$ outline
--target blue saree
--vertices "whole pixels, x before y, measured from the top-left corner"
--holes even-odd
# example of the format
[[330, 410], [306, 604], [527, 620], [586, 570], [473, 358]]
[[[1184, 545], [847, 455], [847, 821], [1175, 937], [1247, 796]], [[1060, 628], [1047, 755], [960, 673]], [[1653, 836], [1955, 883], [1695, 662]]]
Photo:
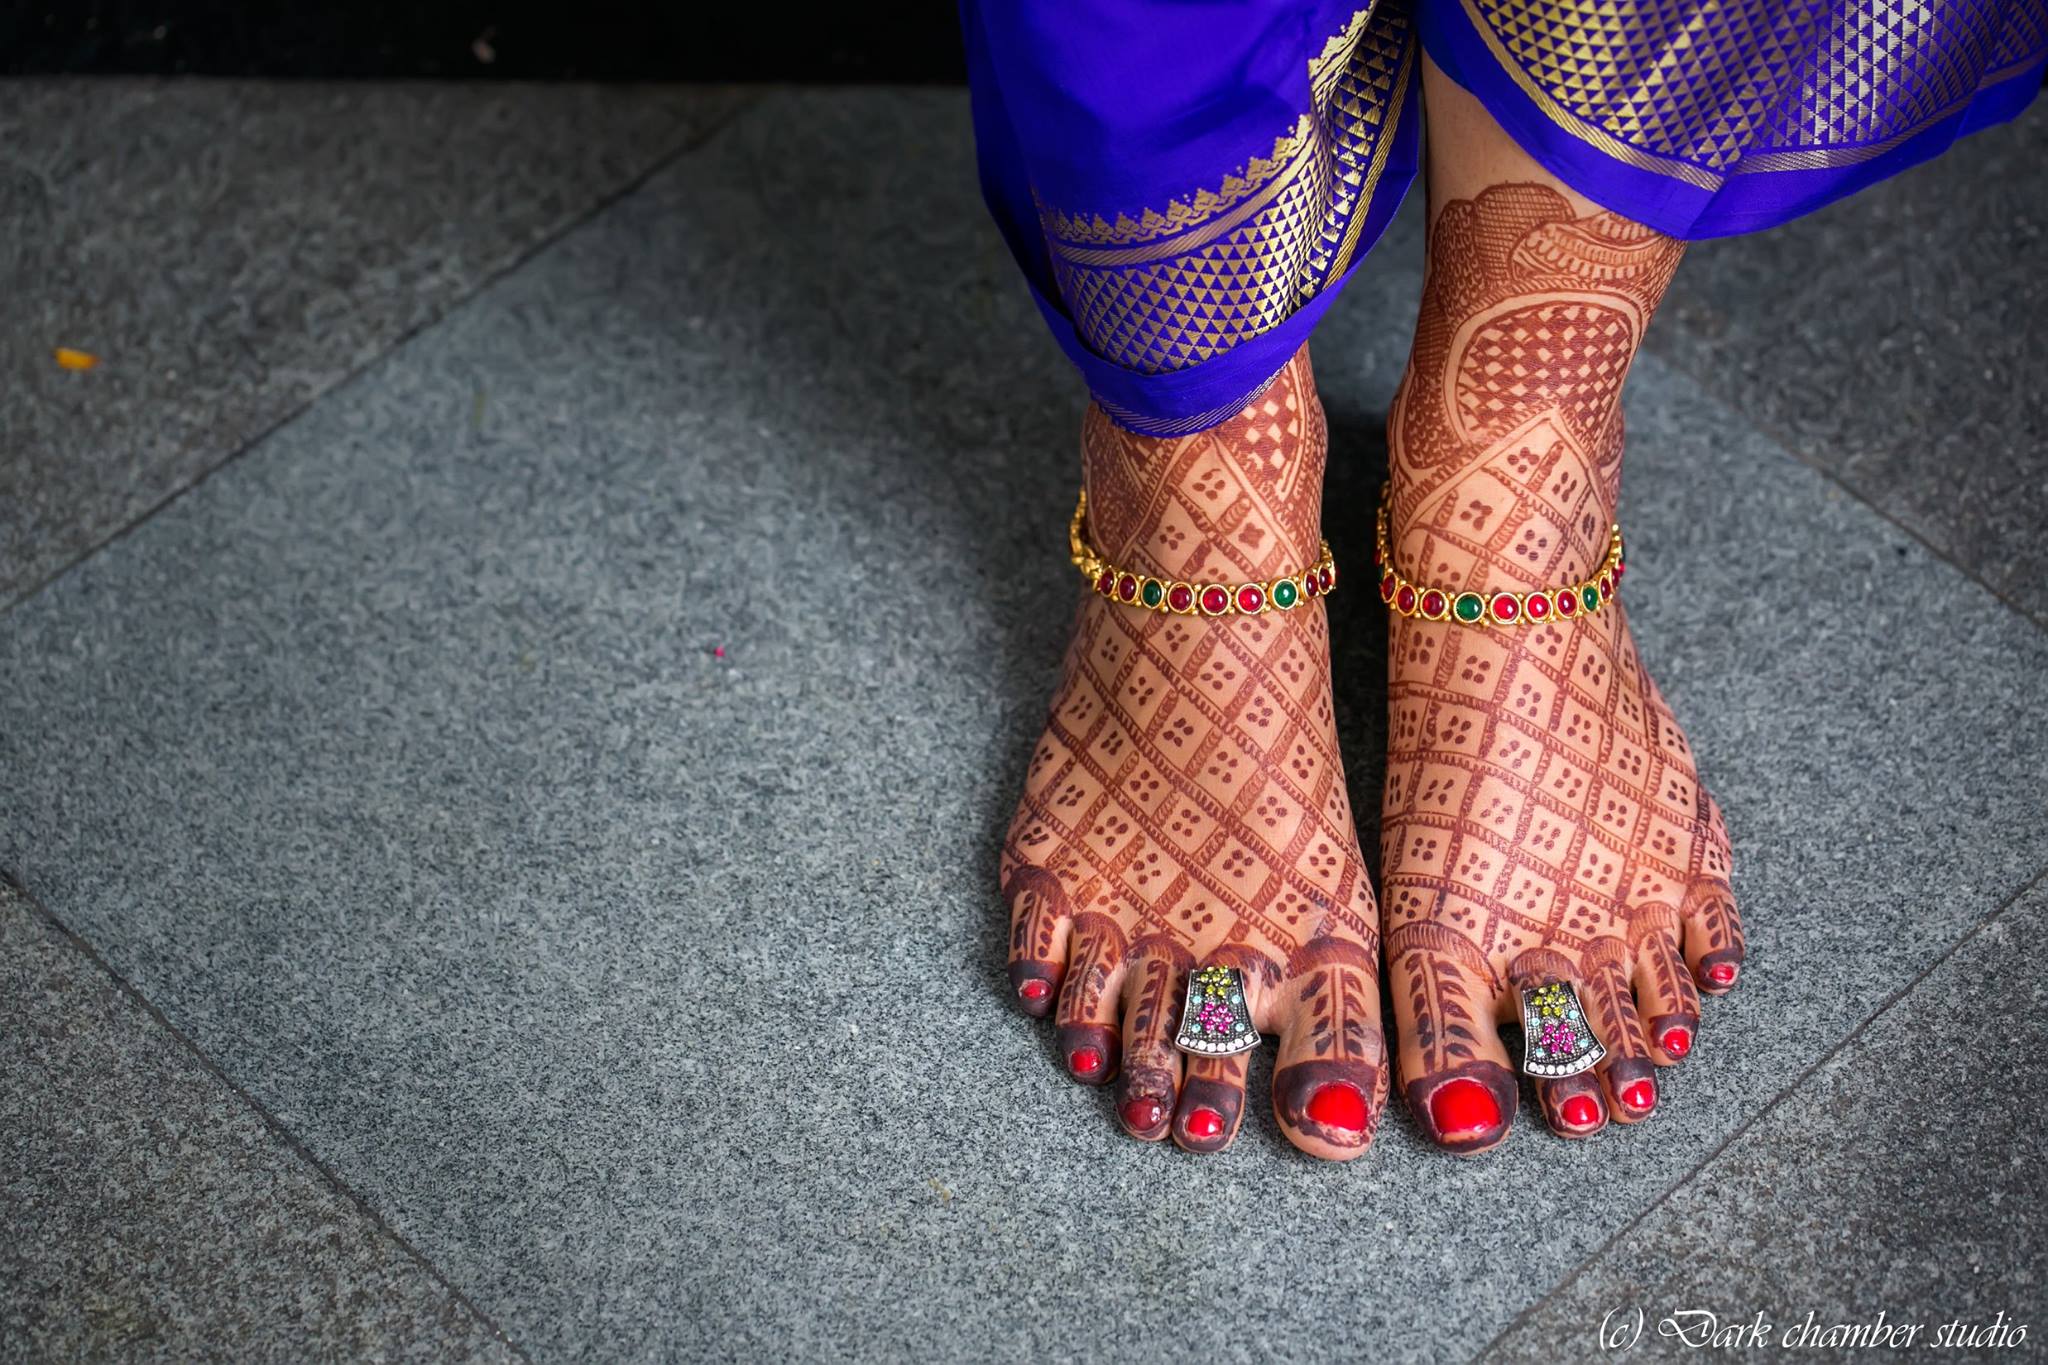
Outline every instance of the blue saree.
[[1046, 321], [1105, 412], [1131, 430], [1161, 436], [1204, 430], [1243, 408], [1291, 358], [1382, 233], [1418, 170], [1420, 50], [1481, 101], [1532, 158], [1589, 199], [1676, 238], [1695, 239], [1772, 227], [1939, 153], [1963, 134], [2015, 116], [2039, 90], [2048, 64], [2048, 0], [1381, 0], [1369, 9], [1306, 0], [1124, 0], [1088, 6], [960, 0], [984, 195]]

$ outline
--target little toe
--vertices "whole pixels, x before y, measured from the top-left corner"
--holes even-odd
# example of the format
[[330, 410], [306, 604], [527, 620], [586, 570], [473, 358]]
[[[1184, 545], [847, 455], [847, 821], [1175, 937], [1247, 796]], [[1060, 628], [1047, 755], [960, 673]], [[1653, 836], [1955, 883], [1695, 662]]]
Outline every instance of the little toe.
[[1384, 1108], [1388, 1082], [1377, 979], [1371, 954], [1363, 946], [1346, 940], [1320, 939], [1300, 951], [1288, 965], [1290, 981], [1282, 990], [1286, 1014], [1272, 1085], [1274, 1112], [1284, 1134], [1300, 1150], [1328, 1160], [1351, 1160], [1366, 1151]]
[[1499, 1145], [1511, 1127], [1520, 1088], [1495, 1024], [1498, 987], [1489, 965], [1462, 940], [1419, 922], [1398, 927], [1388, 941], [1388, 988], [1393, 1000], [1405, 1101], [1427, 1137], [1455, 1154], [1475, 1154]]
[[1041, 868], [1020, 864], [1007, 869], [1002, 890], [1010, 915], [1011, 926], [1008, 957], [1008, 975], [1017, 1007], [1032, 1018], [1043, 1018], [1053, 1011], [1064, 972], [1072, 917], [1066, 892], [1054, 874]]
[[1071, 953], [1059, 999], [1056, 1034], [1058, 1048], [1071, 1077], [1087, 1085], [1100, 1085], [1115, 1077], [1120, 1060], [1117, 1014], [1120, 990], [1125, 969], [1125, 935], [1110, 916], [1089, 911], [1074, 919]]
[[1699, 1030], [1700, 1002], [1692, 972], [1681, 955], [1673, 927], [1651, 927], [1638, 946], [1633, 979], [1636, 999], [1651, 1057], [1660, 1065], [1674, 1065], [1691, 1053]]
[[1725, 994], [1738, 982], [1746, 949], [1741, 919], [1732, 894], [1725, 882], [1709, 881], [1696, 884], [1688, 896], [1682, 917], [1685, 955], [1693, 981], [1701, 991], [1713, 995]]
[[1159, 1141], [1167, 1136], [1178, 1098], [1182, 1068], [1181, 1055], [1171, 1042], [1178, 1027], [1183, 982], [1192, 960], [1186, 950], [1165, 935], [1149, 935], [1130, 945], [1124, 991], [1123, 1059], [1116, 1090], [1117, 1115], [1126, 1132], [1144, 1141]]

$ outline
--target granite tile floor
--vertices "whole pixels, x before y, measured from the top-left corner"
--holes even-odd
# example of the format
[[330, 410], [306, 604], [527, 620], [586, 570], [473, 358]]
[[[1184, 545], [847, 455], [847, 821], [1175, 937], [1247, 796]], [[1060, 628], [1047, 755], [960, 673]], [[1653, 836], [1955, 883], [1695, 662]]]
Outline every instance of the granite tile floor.
[[[1630, 392], [1634, 623], [1732, 825], [1753, 961], [1645, 1128], [1570, 1147], [1530, 1129], [1484, 1161], [1436, 1157], [1397, 1110], [1367, 1161], [1335, 1169], [1296, 1156], [1259, 1105], [1232, 1153], [1204, 1162], [1119, 1138], [1104, 1098], [1056, 1075], [1046, 1033], [1004, 1003], [994, 850], [1051, 681], [1072, 588], [1053, 544], [1071, 498], [1074, 391], [976, 204], [963, 99], [953, 92], [770, 91], [414, 334], [323, 357], [303, 410], [133, 527], [84, 476], [37, 514], [99, 545], [0, 615], [0, 936], [0, 1155], [12, 1272], [0, 1278], [0, 1355], [309, 1357], [1184, 1359], [1190, 1322], [1214, 1358], [1514, 1359], [1592, 1348], [1605, 1320], [1678, 1313], [2035, 1322], [2042, 1305], [2038, 939], [2048, 847], [2048, 642], [2011, 567], [2039, 551], [2039, 527], [1925, 519], [1933, 474], [1882, 451], [1861, 465], [1747, 390], [1674, 308]], [[1342, 450], [1329, 500], [1338, 555], [1360, 555], [1420, 267], [1413, 206], [1318, 336], [1318, 366]], [[1382, 659], [1375, 602], [1332, 599], [1354, 804], [1374, 810]], [[1819, 250], [2039, 141], [2040, 114], [1813, 221]], [[1734, 242], [1702, 255], [1694, 297], [1780, 343]], [[1996, 424], [2011, 390], [1954, 347], [1927, 354], [1947, 374], [1949, 411]], [[1920, 219], [1864, 241], [1875, 273], [1934, 250], [1944, 228]], [[301, 313], [250, 309], [244, 349], [300, 346]], [[63, 434], [78, 417], [34, 389], [23, 422]], [[1810, 585], [1760, 611], [1745, 588], [1759, 573]], [[2019, 313], [2002, 354], [2039, 354], [2044, 323]], [[1996, 458], [2043, 459], [2021, 412]], [[105, 451], [146, 416], [109, 402]], [[1797, 345], [1828, 354], [1819, 313]]]

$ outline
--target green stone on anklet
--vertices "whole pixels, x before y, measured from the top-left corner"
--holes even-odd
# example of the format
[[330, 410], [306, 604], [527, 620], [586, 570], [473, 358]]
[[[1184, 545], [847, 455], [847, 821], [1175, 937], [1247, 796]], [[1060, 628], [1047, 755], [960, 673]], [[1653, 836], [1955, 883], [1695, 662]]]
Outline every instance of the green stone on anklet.
[[1283, 609], [1291, 608], [1298, 599], [1298, 589], [1292, 580], [1282, 579], [1274, 584], [1271, 593], [1271, 598], [1275, 605]]
[[1483, 613], [1484, 605], [1479, 594], [1467, 592], [1459, 595], [1452, 604], [1453, 614], [1462, 622], [1470, 623], [1478, 621]]
[[1148, 579], [1144, 584], [1142, 591], [1142, 598], [1145, 606], [1156, 609], [1164, 599], [1165, 590], [1162, 584], [1155, 580]]
[[1600, 604], [1600, 597], [1596, 586], [1588, 585], [1581, 590], [1581, 597], [1585, 610], [1589, 612], [1596, 611]]

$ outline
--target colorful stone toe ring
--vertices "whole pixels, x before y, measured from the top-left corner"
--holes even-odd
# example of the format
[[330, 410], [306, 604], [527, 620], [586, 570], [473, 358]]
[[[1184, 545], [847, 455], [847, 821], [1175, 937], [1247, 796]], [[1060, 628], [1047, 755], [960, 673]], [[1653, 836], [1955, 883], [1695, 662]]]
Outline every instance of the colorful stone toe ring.
[[1524, 1045], [1523, 1072], [1539, 1078], [1560, 1078], [1576, 1075], [1597, 1065], [1607, 1055], [1604, 1046], [1598, 1041], [1572, 984], [1565, 981], [1552, 981], [1520, 990]]
[[1175, 1047], [1195, 1055], [1222, 1056], [1248, 1051], [1258, 1046], [1262, 1038], [1252, 1024], [1241, 971], [1233, 967], [1210, 965], [1197, 970], [1190, 975]]

